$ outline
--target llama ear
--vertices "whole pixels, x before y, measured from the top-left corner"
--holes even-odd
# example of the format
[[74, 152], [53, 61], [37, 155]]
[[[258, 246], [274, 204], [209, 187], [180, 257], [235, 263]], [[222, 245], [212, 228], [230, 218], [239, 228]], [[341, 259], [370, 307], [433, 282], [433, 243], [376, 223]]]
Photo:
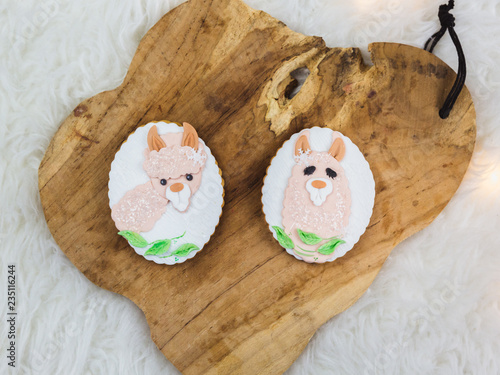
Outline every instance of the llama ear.
[[198, 150], [198, 146], [199, 142], [198, 135], [196, 131], [193, 126], [186, 122], [184, 122], [183, 125], [184, 132], [183, 135], [181, 146], [187, 146], [191, 147], [195, 150]]
[[166, 145], [162, 138], [158, 134], [156, 125], [153, 125], [150, 129], [148, 133], [147, 138], [148, 147], [150, 151], [158, 151], [162, 148], [167, 146]]
[[335, 158], [336, 160], [340, 161], [344, 158], [346, 151], [345, 143], [344, 142], [341, 137], [337, 137], [334, 141], [329, 151], [329, 154]]
[[295, 156], [300, 156], [300, 150], [302, 153], [306, 153], [306, 152], [311, 150], [310, 147], [308, 140], [308, 133], [306, 133], [301, 135], [298, 139], [295, 144]]

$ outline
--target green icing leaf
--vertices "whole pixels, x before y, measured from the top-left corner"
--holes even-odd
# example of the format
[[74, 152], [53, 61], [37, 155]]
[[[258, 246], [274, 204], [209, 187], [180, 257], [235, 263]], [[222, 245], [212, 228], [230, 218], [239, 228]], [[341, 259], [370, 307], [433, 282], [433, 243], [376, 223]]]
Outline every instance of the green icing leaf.
[[337, 238], [335, 238], [319, 247], [317, 251], [321, 254], [325, 255], [329, 255], [333, 253], [336, 247], [341, 244], [345, 243], [346, 242], [342, 240]]
[[[149, 244], [141, 235], [135, 232], [131, 231], [120, 231], [118, 234], [124, 237], [133, 246], [141, 248], [148, 247], [146, 246], [151, 245], [149, 249], [144, 253], [145, 256], [149, 255], [158, 256], [165, 254], [169, 249], [173, 241], [183, 237], [187, 233], [185, 232], [179, 236], [171, 239], [157, 240]], [[190, 254], [190, 253], [200, 249], [196, 245], [191, 243], [187, 243], [182, 245], [177, 249], [169, 255], [160, 257], [164, 258], [172, 256], [184, 257]], [[175, 259], [178, 261], [178, 258]]]
[[290, 237], [285, 233], [283, 229], [277, 226], [276, 226], [271, 227], [275, 230], [277, 237], [278, 240], [281, 246], [287, 249], [292, 249], [295, 247], [294, 243]]
[[171, 244], [171, 240], [170, 239], [166, 239], [166, 240], [157, 241], [146, 251], [144, 255], [155, 255], [157, 256], [163, 254], [168, 251], [169, 248]]
[[299, 229], [297, 229], [297, 231], [301, 240], [304, 244], [310, 245], [314, 245], [322, 241], [322, 238], [317, 235], [313, 233], [305, 232]]
[[141, 235], [135, 232], [126, 230], [125, 231], [121, 231], [117, 233], [122, 236], [133, 246], [141, 248], [145, 247], [149, 244], [148, 243]]
[[199, 247], [192, 243], [187, 243], [182, 245], [174, 251], [172, 253], [170, 256], [175, 256], [184, 257], [188, 256], [191, 252], [199, 250]]

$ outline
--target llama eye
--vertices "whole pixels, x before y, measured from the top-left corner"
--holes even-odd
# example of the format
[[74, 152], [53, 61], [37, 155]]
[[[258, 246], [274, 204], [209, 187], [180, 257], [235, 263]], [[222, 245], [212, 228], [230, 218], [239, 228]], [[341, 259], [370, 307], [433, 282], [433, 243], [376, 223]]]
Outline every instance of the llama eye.
[[187, 180], [189, 181], [193, 180], [193, 178], [192, 174], [187, 174], [186, 177]]
[[327, 168], [326, 171], [327, 176], [333, 179], [337, 176], [337, 173], [333, 170], [329, 168]]
[[304, 175], [309, 176], [307, 175], [311, 175], [315, 172], [316, 168], [315, 166], [309, 166], [304, 169]]
[[167, 180], [165, 179], [161, 179], [160, 182], [161, 185], [165, 186], [167, 184]]

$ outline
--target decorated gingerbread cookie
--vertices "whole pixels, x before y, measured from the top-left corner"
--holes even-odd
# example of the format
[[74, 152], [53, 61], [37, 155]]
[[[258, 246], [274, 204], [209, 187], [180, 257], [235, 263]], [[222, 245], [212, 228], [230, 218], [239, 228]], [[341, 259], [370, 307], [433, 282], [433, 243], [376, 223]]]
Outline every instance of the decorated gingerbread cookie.
[[223, 203], [223, 183], [218, 165], [210, 150], [199, 137], [194, 127], [187, 123], [181, 125], [165, 122], [154, 122], [138, 128], [123, 144], [112, 162], [109, 183], [109, 199], [112, 217], [119, 232], [139, 254], [150, 260], [163, 264], [173, 264], [182, 262], [193, 257], [209, 240], [219, 221]]
[[321, 263], [334, 260], [342, 256], [354, 246], [366, 229], [372, 213], [375, 194], [375, 184], [369, 165], [360, 151], [348, 138], [340, 133], [327, 128], [315, 127], [293, 135], [276, 154], [271, 163], [264, 181], [262, 200], [265, 217], [275, 237], [284, 248], [298, 259], [311, 263]]

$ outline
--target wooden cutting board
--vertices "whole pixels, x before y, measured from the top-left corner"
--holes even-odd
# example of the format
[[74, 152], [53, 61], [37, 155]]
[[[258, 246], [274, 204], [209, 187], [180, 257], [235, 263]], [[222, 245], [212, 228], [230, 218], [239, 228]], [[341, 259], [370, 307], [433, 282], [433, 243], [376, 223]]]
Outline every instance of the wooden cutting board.
[[[426, 227], [443, 209], [458, 187], [470, 161], [475, 139], [475, 113], [469, 92], [464, 89], [448, 119], [442, 121], [437, 113], [456, 76], [450, 68], [435, 56], [415, 47], [379, 42], [370, 46], [373, 67], [365, 65], [357, 48], [327, 48], [321, 38], [300, 35], [265, 13], [253, 10], [238, 0], [190, 0], [167, 13], [143, 38], [123, 83], [114, 90], [101, 93], [79, 104], [57, 131], [39, 168], [39, 189], [47, 223], [57, 243], [77, 268], [97, 285], [128, 297], [145, 312], [155, 344], [178, 369], [186, 374], [280, 374], [288, 368], [322, 324], [354, 303], [371, 284], [391, 250], [402, 240]], [[115, 153], [131, 131], [152, 120], [165, 120], [194, 123], [201, 138], [209, 145], [220, 165], [226, 184], [226, 202], [220, 224], [211, 240], [195, 258], [175, 266], [160, 266], [137, 255], [117, 233], [110, 216], [107, 194], [108, 173]], [[354, 249], [334, 263], [310, 265], [290, 257], [273, 238], [261, 211], [261, 186], [268, 164], [282, 143], [301, 128], [325, 125], [344, 133], [361, 149], [371, 166], [376, 182], [376, 201], [370, 225]], [[290, 72], [305, 66], [312, 72], [297, 95], [290, 100], [288, 94], [295, 84]]]

